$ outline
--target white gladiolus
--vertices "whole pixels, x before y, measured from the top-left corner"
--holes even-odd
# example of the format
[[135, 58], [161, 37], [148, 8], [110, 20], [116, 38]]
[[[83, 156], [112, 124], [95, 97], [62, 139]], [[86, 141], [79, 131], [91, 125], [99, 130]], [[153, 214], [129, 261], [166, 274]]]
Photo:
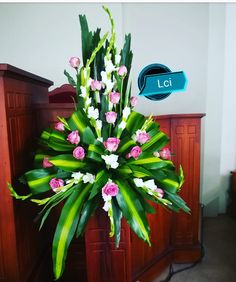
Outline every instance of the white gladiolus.
[[145, 187], [153, 191], [154, 191], [158, 188], [157, 187], [153, 179], [151, 180], [145, 181], [144, 183], [144, 187]]
[[102, 126], [102, 121], [100, 120], [96, 120], [96, 128], [99, 130], [101, 130]]
[[143, 179], [139, 178], [135, 178], [133, 179], [134, 181], [136, 186], [139, 187], [143, 187], [144, 185]]
[[84, 98], [86, 97], [86, 87], [82, 86], [80, 86], [81, 91], [81, 95], [80, 96]]
[[84, 183], [89, 183], [93, 184], [95, 181], [95, 176], [93, 174], [87, 173], [83, 176], [83, 178], [82, 179]]
[[127, 119], [130, 114], [131, 110], [129, 109], [131, 108], [126, 106], [123, 110], [123, 118]]
[[116, 54], [115, 57], [115, 63], [118, 65], [120, 63], [121, 57], [119, 54]]
[[119, 166], [118, 159], [119, 156], [114, 154], [110, 154], [112, 155], [104, 155], [100, 156], [102, 157], [103, 160], [104, 158], [105, 163], [112, 168], [115, 169]]
[[92, 106], [88, 108], [88, 118], [94, 118], [95, 120], [98, 119], [99, 115], [99, 113], [98, 109], [93, 107], [94, 106]]
[[85, 86], [90, 87], [91, 86], [91, 82], [94, 80], [91, 78], [89, 78], [87, 82], [87, 85]]
[[84, 174], [83, 174], [80, 172], [76, 172], [72, 173], [71, 177], [74, 178], [74, 183], [76, 184], [80, 181]]
[[114, 86], [114, 83], [116, 82], [114, 82], [110, 80], [112, 79], [108, 78], [108, 74], [104, 71], [102, 71], [101, 74], [102, 78], [102, 82], [106, 85], [106, 94], [112, 90]]
[[122, 129], [123, 130], [124, 130], [126, 126], [126, 122], [124, 121], [123, 121], [119, 124], [118, 128]]
[[92, 98], [90, 97], [91, 98], [88, 97], [85, 101], [85, 105], [88, 106], [91, 104]]
[[157, 187], [153, 179], [145, 181], [143, 181], [143, 179], [138, 178], [134, 178], [135, 185], [138, 187], [142, 187], [143, 189], [143, 187], [147, 188], [152, 191], [154, 191], [158, 188]]
[[110, 199], [111, 201], [111, 196], [105, 195], [107, 197], [103, 197], [105, 203], [104, 204], [103, 208], [107, 213], [109, 209], [111, 209], [112, 206], [111, 203]]
[[105, 60], [105, 65], [107, 74], [108, 73], [110, 73], [115, 70], [115, 66], [113, 64], [111, 60]]

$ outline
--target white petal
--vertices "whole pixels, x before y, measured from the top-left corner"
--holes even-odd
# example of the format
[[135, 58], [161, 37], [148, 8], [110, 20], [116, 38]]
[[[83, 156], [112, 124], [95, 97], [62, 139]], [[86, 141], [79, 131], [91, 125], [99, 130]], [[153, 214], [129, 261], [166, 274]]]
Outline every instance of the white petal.
[[139, 187], [143, 187], [144, 185], [143, 179], [139, 178], [135, 178], [133, 179], [134, 181], [136, 186]]
[[126, 123], [127, 122], [123, 121], [119, 124], [118, 128], [122, 128], [120, 129], [124, 130], [126, 126]]
[[148, 188], [153, 191], [157, 188], [157, 187], [153, 179], [151, 180], [149, 180], [144, 182], [144, 186]]

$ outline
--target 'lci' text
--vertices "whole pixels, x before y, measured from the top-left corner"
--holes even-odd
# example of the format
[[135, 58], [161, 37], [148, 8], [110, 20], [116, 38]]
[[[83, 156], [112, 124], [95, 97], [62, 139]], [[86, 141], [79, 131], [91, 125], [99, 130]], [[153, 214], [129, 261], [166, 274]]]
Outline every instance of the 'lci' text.
[[163, 81], [160, 81], [158, 78], [157, 82], [158, 88], [167, 88], [173, 85], [172, 84], [171, 78], [168, 79]]

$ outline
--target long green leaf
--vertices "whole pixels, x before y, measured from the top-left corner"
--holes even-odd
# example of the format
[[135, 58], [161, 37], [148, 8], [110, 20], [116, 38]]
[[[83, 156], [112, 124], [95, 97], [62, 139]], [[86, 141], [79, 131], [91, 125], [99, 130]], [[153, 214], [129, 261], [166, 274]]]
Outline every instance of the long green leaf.
[[49, 160], [52, 164], [61, 169], [67, 171], [76, 171], [80, 169], [89, 169], [90, 166], [86, 162], [77, 160], [72, 155], [66, 154], [62, 154], [64, 155], [60, 155], [53, 157], [49, 158]]
[[116, 248], [118, 248], [119, 247], [120, 237], [121, 226], [122, 212], [119, 207], [119, 206], [115, 197], [113, 197], [112, 200], [112, 211], [114, 226], [115, 232], [115, 236]]
[[54, 275], [56, 280], [60, 278], [64, 270], [65, 262], [68, 248], [73, 237], [74, 236], [79, 219], [79, 213], [92, 185], [88, 183], [88, 185], [79, 189], [75, 189], [69, 197], [66, 202], [62, 210], [61, 215], [58, 222], [53, 241], [53, 246], [52, 255], [53, 259]]
[[137, 235], [139, 237], [149, 244], [150, 245], [151, 245], [149, 237], [150, 231], [150, 229], [146, 218], [145, 211], [144, 211], [140, 202], [136, 194], [134, 189], [131, 188], [127, 182], [120, 180], [115, 180], [115, 181], [119, 188], [119, 192], [117, 196], [116, 196], [118, 204], [122, 211], [124, 216], [132, 229]]
[[79, 237], [84, 231], [87, 223], [91, 216], [94, 212], [98, 206], [99, 205], [99, 201], [100, 197], [98, 194], [96, 197], [92, 198], [92, 199], [87, 201], [84, 205], [79, 222], [76, 233], [76, 237]]
[[90, 196], [89, 195], [89, 200], [96, 196], [101, 190], [102, 188], [107, 182], [109, 178], [109, 175], [105, 169], [102, 169], [104, 170], [99, 171], [96, 176], [96, 180], [92, 188]]
[[51, 188], [49, 185], [50, 180], [56, 175], [56, 171], [55, 168], [49, 168], [47, 169], [36, 169], [26, 172], [24, 175], [28, 185], [32, 193], [33, 194], [37, 194], [45, 192], [49, 190], [51, 190]]
[[[129, 132], [131, 135], [137, 131], [137, 130], [141, 128], [145, 121], [145, 117], [141, 114], [134, 111], [132, 111], [128, 118], [126, 126], [126, 128]], [[148, 144], [150, 142], [149, 140]]]

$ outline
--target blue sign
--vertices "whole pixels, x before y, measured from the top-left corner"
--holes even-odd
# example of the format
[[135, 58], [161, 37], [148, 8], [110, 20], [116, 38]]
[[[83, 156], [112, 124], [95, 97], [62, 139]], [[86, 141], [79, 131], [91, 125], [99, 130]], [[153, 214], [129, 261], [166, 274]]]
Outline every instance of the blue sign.
[[143, 69], [140, 74], [138, 82], [140, 91], [139, 95], [144, 96], [152, 100], [160, 100], [168, 97], [171, 93], [176, 92], [181, 92], [185, 91], [187, 84], [187, 79], [184, 72], [182, 71], [175, 72], [171, 72], [169, 68], [163, 65], [157, 64], [152, 64]]

